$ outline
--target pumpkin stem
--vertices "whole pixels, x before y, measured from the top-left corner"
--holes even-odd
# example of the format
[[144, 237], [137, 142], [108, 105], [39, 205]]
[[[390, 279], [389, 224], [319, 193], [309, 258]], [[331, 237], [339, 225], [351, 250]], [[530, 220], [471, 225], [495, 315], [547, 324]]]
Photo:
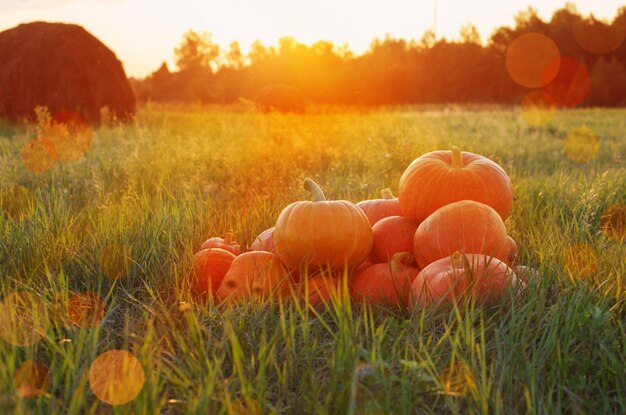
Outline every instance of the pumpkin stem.
[[464, 167], [464, 166], [461, 149], [459, 147], [455, 146], [451, 146], [452, 162], [451, 164], [453, 168], [460, 168]]
[[413, 255], [408, 252], [399, 252], [394, 254], [391, 258], [389, 262], [390, 269], [392, 273], [398, 272], [402, 271], [403, 265], [413, 260]]
[[304, 184], [304, 188], [312, 193], [312, 201], [316, 202], [319, 201], [325, 201], [326, 199], [324, 194], [322, 190], [317, 183], [310, 179], [305, 179]]
[[231, 244], [233, 240], [233, 236], [234, 236], [232, 232], [226, 232], [224, 235], [224, 244]]
[[381, 194], [383, 199], [394, 199], [394, 196], [391, 190], [392, 189], [386, 188], [381, 190]]
[[451, 260], [454, 268], [465, 268], [465, 265], [464, 256], [461, 252], [457, 251], [455, 251], [451, 256]]

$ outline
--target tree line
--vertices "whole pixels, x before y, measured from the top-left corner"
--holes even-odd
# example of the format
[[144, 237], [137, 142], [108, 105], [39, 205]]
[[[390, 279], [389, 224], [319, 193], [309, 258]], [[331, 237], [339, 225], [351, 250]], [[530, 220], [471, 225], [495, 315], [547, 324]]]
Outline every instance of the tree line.
[[[210, 35], [188, 31], [175, 52], [177, 70], [173, 71], [165, 63], [144, 80], [131, 79], [137, 98], [142, 101], [191, 102], [228, 104], [244, 99], [258, 102], [272, 93], [284, 96], [298, 96], [308, 103], [326, 105], [342, 104], [367, 106], [436, 103], [483, 103], [516, 104], [529, 90], [516, 84], [507, 73], [505, 57], [509, 44], [520, 35], [533, 32], [546, 35], [556, 43], [562, 55], [575, 58], [586, 66], [591, 82], [590, 91], [582, 105], [595, 106], [618, 106], [626, 104], [626, 44], [623, 40], [626, 33], [626, 7], [620, 8], [611, 22], [600, 21], [592, 16], [584, 17], [569, 4], [555, 12], [549, 21], [542, 20], [534, 9], [530, 8], [516, 15], [514, 27], [501, 26], [483, 43], [477, 30], [471, 24], [463, 27], [457, 40], [436, 39], [430, 30], [418, 41], [389, 37], [375, 39], [365, 53], [356, 56], [349, 48], [323, 41], [307, 46], [290, 37], [281, 38], [276, 46], [268, 47], [257, 41], [251, 45], [250, 53], [244, 54], [238, 42], [233, 42], [225, 51], [213, 42]], [[605, 45], [610, 39], [618, 45], [613, 51], [590, 50], [589, 44]], [[582, 29], [584, 45], [572, 29], [575, 25]]]

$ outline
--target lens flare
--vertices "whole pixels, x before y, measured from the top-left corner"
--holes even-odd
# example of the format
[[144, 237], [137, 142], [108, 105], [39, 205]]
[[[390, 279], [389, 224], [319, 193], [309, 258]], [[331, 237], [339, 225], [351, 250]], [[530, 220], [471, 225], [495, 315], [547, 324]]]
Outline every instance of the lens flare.
[[508, 72], [512, 79], [519, 84], [525, 87], [534, 88], [542, 87], [551, 81], [557, 75], [559, 68], [552, 66], [546, 68], [550, 62], [557, 60], [560, 56], [560, 52], [554, 41], [547, 36], [539, 33], [528, 33], [519, 36], [511, 42], [507, 50], [505, 58], [505, 64]]
[[598, 270], [598, 258], [595, 249], [591, 246], [587, 244], [574, 244], [567, 247], [563, 253], [562, 259], [563, 261], [565, 271], [570, 278], [574, 280], [579, 279], [584, 279], [593, 276]]
[[[546, 81], [542, 90], [551, 96], [559, 107], [572, 108], [583, 102], [589, 94], [591, 86], [591, 79], [586, 65], [577, 59], [570, 57], [562, 57], [550, 61], [541, 74], [542, 81]], [[553, 75], [555, 69], [557, 73], [555, 77]]]
[[21, 398], [36, 398], [42, 394], [48, 389], [50, 383], [49, 368], [40, 362], [32, 361], [25, 361], [16, 371], [13, 380], [17, 396]]
[[129, 402], [136, 398], [143, 387], [145, 379], [144, 371], [139, 361], [134, 355], [129, 352], [121, 350], [111, 350], [100, 355], [92, 364], [89, 371], [89, 381], [91, 389], [96, 397], [102, 401], [110, 405], [121, 405]]
[[556, 111], [556, 104], [553, 98], [548, 94], [542, 91], [536, 90], [530, 92], [523, 97], [520, 103], [520, 110], [522, 118], [531, 126], [541, 126], [547, 124], [554, 118]]
[[68, 317], [70, 322], [75, 325], [84, 328], [91, 328], [99, 326], [106, 314], [106, 305], [99, 295], [91, 292], [81, 293], [72, 295], [68, 303]]
[[600, 142], [598, 137], [594, 131], [590, 128], [585, 126], [580, 126], [570, 129], [568, 132], [562, 143], [563, 149], [567, 157], [573, 161], [583, 163], [587, 163], [597, 156], [600, 146]]
[[52, 115], [50, 122], [42, 129], [42, 135], [48, 138], [53, 144], [56, 150], [58, 160], [64, 162], [70, 162], [79, 160], [84, 156], [91, 146], [93, 139], [93, 132], [91, 126], [80, 114], [73, 112], [59, 112]]
[[626, 25], [619, 25], [615, 24], [611, 25], [592, 19], [575, 19], [572, 24], [572, 32], [575, 40], [582, 48], [589, 52], [600, 55], [609, 53], [617, 49], [623, 42], [626, 36]]
[[0, 198], [0, 212], [2, 215], [10, 220], [19, 221], [25, 220], [33, 215], [36, 209], [36, 197], [32, 190], [20, 185], [16, 185], [3, 189]]
[[132, 270], [133, 260], [130, 247], [126, 245], [114, 243], [106, 246], [100, 251], [99, 260], [100, 268], [103, 274], [112, 279], [122, 278], [128, 275]]
[[43, 302], [37, 295], [21, 291], [17, 291], [7, 296], [0, 304], [0, 337], [10, 344], [17, 346], [30, 346], [36, 344], [46, 335], [49, 325], [48, 312]]
[[618, 241], [626, 241], [626, 205], [622, 204], [615, 204], [606, 209], [601, 216], [601, 231], [609, 238]]
[[57, 151], [52, 141], [45, 137], [41, 137], [30, 141], [23, 146], [22, 154], [23, 162], [26, 168], [30, 171], [38, 174], [42, 174], [52, 169], [55, 165], [57, 161]]

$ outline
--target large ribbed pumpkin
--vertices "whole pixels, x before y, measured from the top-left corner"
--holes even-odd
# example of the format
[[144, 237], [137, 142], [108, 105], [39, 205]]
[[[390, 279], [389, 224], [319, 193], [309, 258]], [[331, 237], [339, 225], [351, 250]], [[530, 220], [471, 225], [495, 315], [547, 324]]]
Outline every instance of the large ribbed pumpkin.
[[503, 221], [494, 209], [484, 204], [469, 200], [464, 200], [447, 205], [437, 210], [419, 225], [414, 236], [414, 253], [417, 264], [422, 269], [433, 262], [448, 256], [457, 251], [467, 254], [483, 254], [496, 257], [504, 261], [508, 259], [511, 247]]
[[333, 269], [353, 268], [363, 262], [369, 255], [373, 241], [371, 226], [365, 214], [352, 202], [340, 200], [334, 201], [326, 200], [322, 191], [318, 185], [308, 178], [304, 183], [304, 187], [313, 193], [313, 200], [296, 202], [283, 209], [277, 221], [273, 235], [274, 241], [274, 251], [280, 260], [292, 269], [298, 266], [321, 267], [329, 267]]
[[513, 197], [511, 181], [505, 172], [498, 164], [487, 158], [470, 152], [462, 152], [458, 147], [453, 147], [451, 151], [434, 151], [423, 155], [412, 162], [400, 178], [399, 187], [399, 201], [403, 216], [413, 219], [419, 223], [436, 210], [450, 203], [462, 200], [474, 200], [491, 206], [500, 216], [504, 220], [508, 217], [512, 206]]

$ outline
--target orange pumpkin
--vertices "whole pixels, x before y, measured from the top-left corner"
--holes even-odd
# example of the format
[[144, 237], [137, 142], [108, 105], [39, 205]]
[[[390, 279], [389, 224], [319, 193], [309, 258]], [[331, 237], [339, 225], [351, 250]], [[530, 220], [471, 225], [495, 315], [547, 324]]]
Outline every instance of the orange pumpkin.
[[504, 220], [508, 217], [511, 209], [513, 198], [511, 181], [503, 169], [497, 164], [488, 158], [469, 152], [462, 152], [458, 147], [453, 147], [451, 151], [434, 151], [423, 155], [413, 161], [400, 178], [399, 189], [399, 201], [403, 215], [416, 221], [421, 222], [438, 209], [453, 202], [464, 200], [474, 200], [491, 206], [500, 216]]
[[515, 274], [506, 264], [498, 259], [478, 254], [464, 255], [456, 251], [451, 257], [443, 258], [430, 264], [420, 272], [413, 282], [411, 289], [410, 309], [427, 307], [433, 304], [442, 305], [454, 301], [466, 301], [475, 300], [480, 303], [499, 301], [509, 287], [518, 283]]
[[224, 238], [214, 237], [208, 239], [202, 244], [201, 248], [202, 250], [206, 249], [217, 248], [225, 250], [237, 255], [241, 254], [241, 248], [239, 243], [233, 240], [233, 233], [227, 232], [224, 236]]
[[510, 248], [506, 229], [502, 220], [495, 210], [485, 204], [468, 200], [464, 200], [447, 205], [437, 210], [419, 225], [414, 236], [414, 254], [418, 265], [422, 270], [429, 264], [439, 259], [449, 256], [456, 251], [468, 254], [484, 254], [505, 260], [508, 258]]
[[516, 242], [512, 237], [508, 236], [507, 235], [507, 240], [509, 248], [509, 252], [507, 257], [506, 260], [507, 264], [510, 266], [514, 265], [517, 259], [518, 253], [518, 247]]
[[390, 189], [386, 188], [381, 191], [382, 199], [374, 199], [362, 201], [356, 205], [364, 212], [372, 226], [380, 220], [386, 217], [401, 215], [401, 212], [398, 198], [395, 198]]
[[222, 249], [215, 248], [213, 249], [206, 249], [199, 252], [194, 255], [193, 272], [193, 287], [196, 293], [203, 296], [210, 295], [214, 295], [217, 291], [223, 279], [236, 256], [232, 253]]
[[303, 295], [309, 306], [318, 310], [328, 306], [332, 300], [333, 296], [337, 296], [339, 294], [341, 287], [341, 280], [327, 273], [321, 273], [306, 279], [306, 280], [302, 285]]
[[372, 227], [374, 242], [369, 258], [372, 263], [388, 262], [393, 255], [399, 252], [413, 252], [413, 240], [415, 232], [417, 228], [417, 224], [410, 219], [400, 216], [390, 216], [380, 220]]
[[266, 299], [271, 298], [286, 299], [290, 294], [292, 289], [289, 274], [281, 262], [272, 253], [261, 251], [254, 251], [241, 254], [234, 259], [217, 292], [219, 300], [226, 303], [231, 303], [250, 298]]
[[356, 302], [369, 303], [391, 308], [403, 308], [407, 306], [412, 280], [420, 273], [419, 269], [406, 264], [412, 260], [412, 255], [408, 252], [401, 252], [394, 254], [389, 263], [383, 263], [372, 265], [360, 271], [352, 280], [350, 285], [351, 291], [351, 296]]
[[366, 259], [372, 247], [373, 239], [371, 226], [365, 214], [355, 205], [348, 201], [327, 201], [322, 191], [316, 183], [307, 178], [304, 184], [305, 188], [313, 193], [313, 200], [293, 203], [285, 208], [279, 216], [274, 232], [275, 253], [281, 261], [291, 268], [295, 268], [301, 265], [313, 267], [329, 267], [333, 269], [350, 269], [358, 265]]
[[274, 247], [273, 234], [276, 227], [272, 227], [265, 230], [260, 234], [258, 236], [253, 242], [249, 250], [256, 251], [261, 251], [274, 252]]

